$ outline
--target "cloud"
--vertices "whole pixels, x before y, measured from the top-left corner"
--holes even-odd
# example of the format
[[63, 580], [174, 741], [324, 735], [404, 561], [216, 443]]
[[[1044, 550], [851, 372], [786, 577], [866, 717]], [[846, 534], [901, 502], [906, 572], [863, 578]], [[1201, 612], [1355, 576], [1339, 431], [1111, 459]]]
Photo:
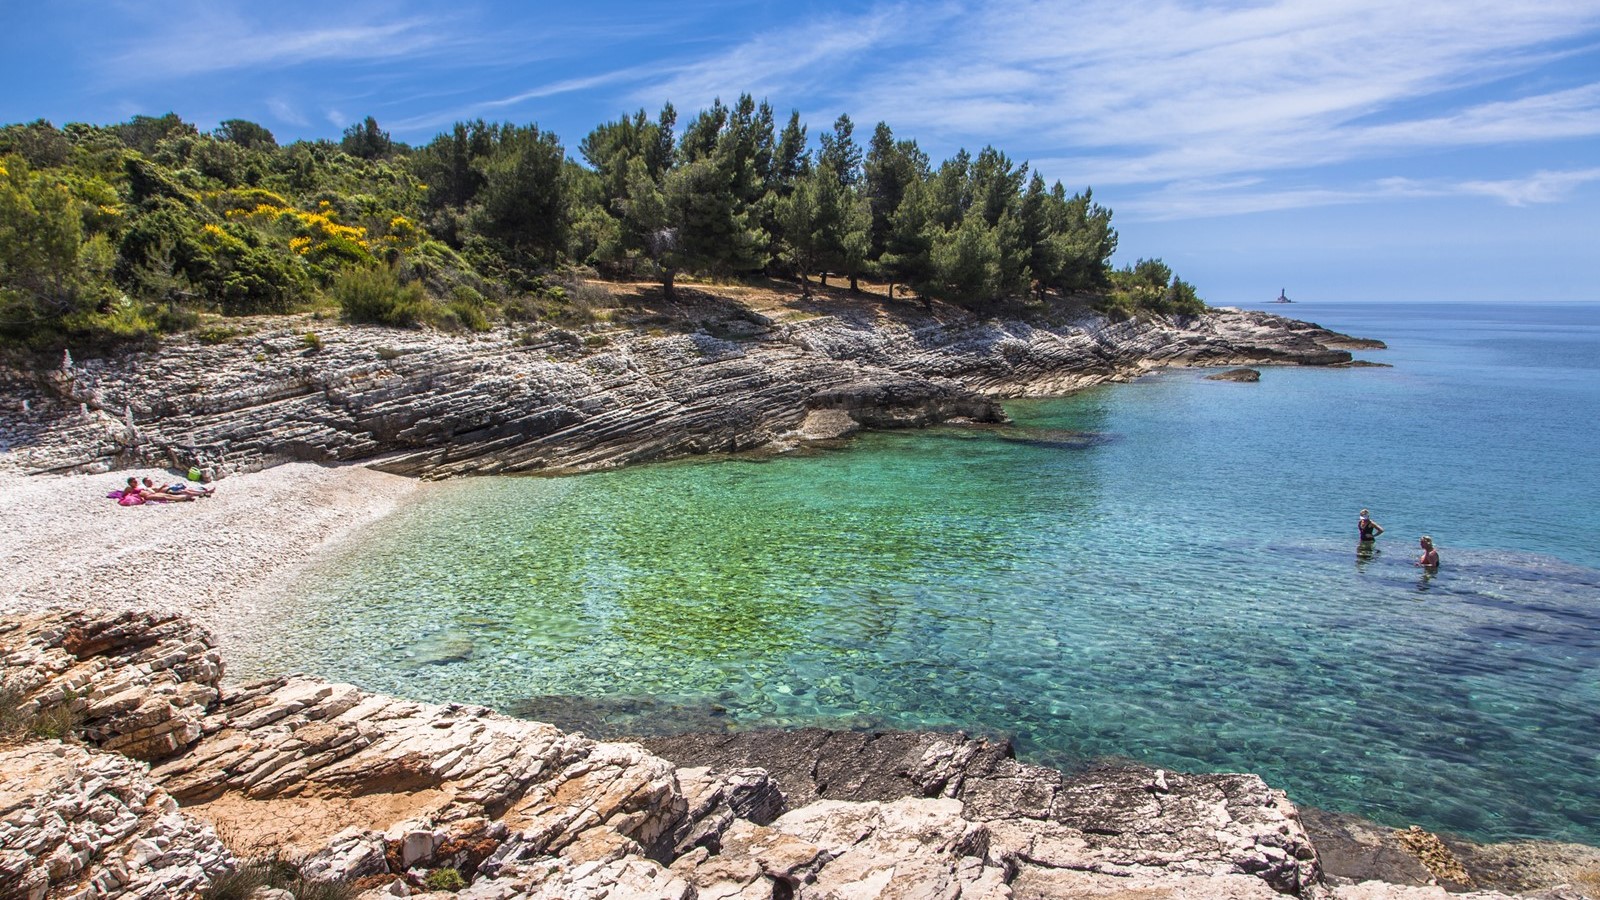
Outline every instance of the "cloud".
[[535, 86], [515, 94], [497, 99], [472, 103], [445, 111], [431, 112], [396, 121], [393, 127], [398, 131], [409, 131], [442, 126], [462, 120], [470, 119], [513, 107], [531, 100], [588, 90], [606, 85], [636, 80], [646, 74], [657, 70], [653, 67], [632, 67], [588, 76], [566, 79]]
[[302, 113], [286, 100], [282, 98], [269, 98], [266, 102], [268, 110], [279, 120], [293, 125], [306, 126], [311, 123]]
[[920, 10], [907, 5], [884, 6], [857, 17], [835, 16], [758, 35], [740, 45], [700, 60], [666, 67], [666, 75], [634, 89], [630, 98], [636, 103], [648, 105], [670, 100], [684, 110], [703, 108], [719, 97], [727, 101], [744, 92], [757, 97], [791, 97], [814, 92], [847, 77], [849, 70], [894, 46], [905, 46], [926, 32], [928, 24], [947, 15], [939, 6]]
[[180, 14], [163, 17], [142, 34], [130, 34], [129, 48], [109, 54], [110, 67], [119, 77], [156, 78], [182, 77], [233, 70], [286, 68], [313, 62], [368, 62], [412, 57], [450, 42], [444, 22], [421, 16], [379, 22], [324, 22], [311, 26], [288, 26], [250, 19], [220, 5], [186, 7]]
[[1600, 167], [1559, 171], [1541, 170], [1520, 178], [1489, 180], [1414, 179], [1394, 176], [1346, 187], [1305, 187], [1273, 188], [1264, 179], [1241, 179], [1176, 183], [1118, 202], [1117, 212], [1140, 221], [1167, 221], [1240, 215], [1312, 207], [1358, 204], [1405, 199], [1459, 197], [1488, 197], [1516, 207], [1561, 202], [1586, 183], [1600, 181]]
[[[1594, 84], [1490, 103], [1441, 115], [1414, 115], [1416, 104], [1446, 104], [1464, 88], [1489, 86], [1561, 57], [1560, 43], [1600, 26], [1600, 8], [1588, 1], [1523, 4], [1448, 0], [1337, 0], [1312, 4], [1279, 1], [1248, 5], [1200, 5], [1162, 0], [1065, 4], [1035, 2], [979, 4], [963, 16], [962, 38], [934, 51], [941, 64], [908, 63], [859, 95], [898, 113], [902, 127], [959, 133], [979, 125], [1034, 139], [1036, 143], [1089, 151], [1051, 156], [1099, 183], [1131, 183], [1309, 166], [1426, 147], [1600, 134], [1600, 87]], [[988, 118], [974, 114], [974, 94], [995, 112]]]
[[1580, 186], [1595, 181], [1600, 181], [1600, 167], [1580, 170], [1564, 171], [1539, 171], [1526, 178], [1494, 181], [1466, 181], [1457, 186], [1461, 193], [1487, 196], [1501, 200], [1511, 206], [1558, 202], [1565, 199]]

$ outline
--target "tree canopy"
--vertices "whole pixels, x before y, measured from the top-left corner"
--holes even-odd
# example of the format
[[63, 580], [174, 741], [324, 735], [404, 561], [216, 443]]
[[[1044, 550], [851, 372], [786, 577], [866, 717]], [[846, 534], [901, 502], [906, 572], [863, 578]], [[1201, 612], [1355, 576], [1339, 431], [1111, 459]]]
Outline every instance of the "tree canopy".
[[653, 116], [642, 109], [593, 128], [571, 156], [556, 135], [531, 124], [459, 122], [418, 148], [396, 141], [370, 116], [344, 130], [341, 140], [279, 143], [267, 128], [245, 119], [229, 119], [207, 133], [171, 113], [104, 126], [34, 122], [0, 127], [0, 337], [44, 347], [77, 340], [117, 340], [182, 328], [203, 311], [233, 315], [283, 312], [347, 298], [346, 316], [374, 321], [485, 328], [498, 309], [510, 318], [528, 296], [553, 295], [553, 275], [572, 266], [589, 267], [605, 277], [657, 278], [669, 296], [683, 275], [793, 277], [809, 295], [813, 278], [875, 282], [981, 311], [1075, 293], [1113, 315], [1193, 313], [1204, 309], [1193, 288], [1157, 259], [1112, 271], [1117, 232], [1088, 189], [1073, 193], [991, 146], [938, 162], [880, 121], [863, 147], [847, 114], [818, 135], [815, 150], [797, 111], [780, 120], [771, 105], [748, 95], [698, 111], [683, 126], [670, 103]]

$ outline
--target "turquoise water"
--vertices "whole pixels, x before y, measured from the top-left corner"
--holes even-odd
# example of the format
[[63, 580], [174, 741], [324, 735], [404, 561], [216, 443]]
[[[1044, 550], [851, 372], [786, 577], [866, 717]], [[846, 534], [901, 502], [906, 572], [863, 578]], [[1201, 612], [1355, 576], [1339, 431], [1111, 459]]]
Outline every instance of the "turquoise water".
[[[1259, 385], [1206, 382], [1199, 371], [1175, 371], [1066, 398], [1008, 404], [1015, 428], [867, 434], [840, 448], [768, 460], [694, 461], [565, 479], [475, 479], [442, 484], [293, 587], [282, 627], [235, 670], [305, 670], [412, 697], [480, 703], [604, 735], [765, 726], [956, 728], [1013, 735], [1026, 758], [1065, 767], [1107, 755], [1183, 769], [1256, 771], [1300, 802], [1485, 838], [1521, 836], [1600, 842], [1600, 468], [1594, 448], [1600, 414], [1600, 304], [1298, 305], [1295, 316], [1390, 342], [1391, 350], [1359, 353], [1394, 369], [1265, 369]], [[1364, 505], [1387, 530], [1374, 557], [1357, 558], [1354, 519]], [[1435, 577], [1410, 566], [1419, 533], [1434, 535], [1445, 564]]]

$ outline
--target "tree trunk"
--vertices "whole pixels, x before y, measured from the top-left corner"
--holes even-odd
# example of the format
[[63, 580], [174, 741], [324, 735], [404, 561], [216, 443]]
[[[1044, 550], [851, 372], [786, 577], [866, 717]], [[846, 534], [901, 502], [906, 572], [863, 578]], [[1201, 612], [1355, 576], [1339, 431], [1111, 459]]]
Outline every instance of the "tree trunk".
[[828, 272], [825, 270], [819, 273], [819, 280], [822, 287], [827, 287]]
[[888, 298], [892, 301], [895, 297], [895, 292], [896, 284], [891, 281], [888, 285]]
[[675, 269], [665, 269], [663, 273], [663, 286], [665, 299], [670, 302], [676, 302], [676, 298], [674, 286], [675, 273]]
[[858, 276], [852, 273], [849, 277], [849, 288], [852, 293], [860, 293], [860, 289], [858, 285]]
[[806, 273], [803, 268], [799, 273], [802, 289], [802, 299], [809, 299], [811, 296], [811, 286]]

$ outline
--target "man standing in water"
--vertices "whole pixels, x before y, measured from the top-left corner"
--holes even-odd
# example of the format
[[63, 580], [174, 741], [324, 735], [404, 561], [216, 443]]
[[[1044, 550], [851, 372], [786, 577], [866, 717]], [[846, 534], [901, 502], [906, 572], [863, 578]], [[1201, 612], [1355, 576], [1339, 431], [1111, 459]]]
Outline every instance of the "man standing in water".
[[1374, 541], [1377, 536], [1383, 533], [1384, 529], [1377, 523], [1371, 519], [1367, 509], [1361, 509], [1358, 521], [1358, 539], [1361, 544], [1368, 544]]
[[1422, 554], [1415, 564], [1432, 572], [1436, 570], [1440, 564], [1439, 556], [1430, 536], [1424, 535], [1420, 538], [1419, 544], [1422, 550]]

